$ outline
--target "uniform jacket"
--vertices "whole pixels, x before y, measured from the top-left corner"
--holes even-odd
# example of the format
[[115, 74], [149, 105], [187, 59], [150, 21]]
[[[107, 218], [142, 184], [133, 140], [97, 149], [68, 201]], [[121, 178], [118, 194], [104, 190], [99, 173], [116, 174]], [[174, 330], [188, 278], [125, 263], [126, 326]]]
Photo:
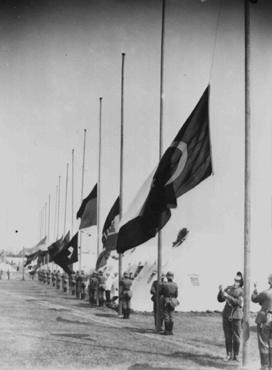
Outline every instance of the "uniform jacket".
[[242, 319], [243, 317], [243, 312], [242, 308], [243, 300], [243, 288], [241, 287], [235, 287], [233, 284], [232, 286], [228, 286], [224, 291], [231, 296], [229, 297], [231, 298], [225, 298], [222, 291], [220, 290], [218, 294], [217, 299], [220, 303], [226, 301], [226, 303], [223, 310], [223, 317], [229, 319], [229, 318], [236, 319]]
[[164, 282], [161, 286], [161, 296], [162, 294], [164, 298], [170, 298], [168, 297], [177, 298], [178, 296], [178, 287], [176, 283], [172, 281], [166, 281], [168, 282]]
[[258, 313], [256, 319], [256, 323], [261, 324], [259, 323], [264, 323], [266, 320], [266, 316], [268, 312], [272, 313], [272, 290], [271, 288], [259, 293], [255, 290], [253, 293], [251, 298], [253, 303], [258, 303], [261, 305], [261, 309]]
[[131, 286], [132, 284], [132, 280], [128, 278], [123, 278], [120, 282], [120, 289], [121, 291], [120, 290], [121, 297], [124, 293], [125, 292], [130, 291]]

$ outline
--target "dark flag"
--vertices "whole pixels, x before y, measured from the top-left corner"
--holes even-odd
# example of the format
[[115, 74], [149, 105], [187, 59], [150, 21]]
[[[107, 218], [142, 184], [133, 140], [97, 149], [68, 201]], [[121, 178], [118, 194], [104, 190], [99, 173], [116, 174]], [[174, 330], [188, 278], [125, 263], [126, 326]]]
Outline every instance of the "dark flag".
[[72, 272], [70, 265], [78, 261], [78, 233], [76, 233], [71, 240], [65, 244], [63, 244], [63, 246], [59, 253], [55, 256], [54, 261], [56, 263], [61, 267], [63, 268], [63, 270], [69, 274], [73, 273]]
[[120, 254], [127, 250], [135, 247], [145, 242], [156, 235], [159, 230], [162, 229], [171, 217], [171, 208], [177, 208], [177, 198], [192, 189], [202, 181], [212, 174], [211, 148], [210, 144], [209, 123], [209, 85], [195, 108], [180, 130], [172, 143], [162, 157], [155, 171], [147, 180], [136, 197], [132, 205], [127, 214], [121, 221], [117, 243], [117, 250]]
[[111, 253], [109, 250], [105, 250], [105, 248], [100, 254], [97, 260], [96, 265], [96, 270], [98, 270], [106, 265]]
[[62, 237], [53, 243], [48, 247], [49, 258], [49, 262], [55, 261], [54, 260], [55, 258], [58, 253], [62, 250], [63, 246], [67, 244], [69, 242], [70, 238], [70, 232], [69, 230], [64, 239]]
[[97, 225], [97, 183], [92, 190], [88, 197], [83, 200], [81, 205], [77, 213], [77, 218], [81, 218], [81, 222], [79, 228], [80, 229], [86, 228], [92, 226]]
[[112, 207], [106, 219], [103, 229], [102, 234], [102, 238], [103, 248], [110, 251], [116, 249], [118, 230], [119, 221], [120, 213], [120, 201], [119, 197], [118, 197]]

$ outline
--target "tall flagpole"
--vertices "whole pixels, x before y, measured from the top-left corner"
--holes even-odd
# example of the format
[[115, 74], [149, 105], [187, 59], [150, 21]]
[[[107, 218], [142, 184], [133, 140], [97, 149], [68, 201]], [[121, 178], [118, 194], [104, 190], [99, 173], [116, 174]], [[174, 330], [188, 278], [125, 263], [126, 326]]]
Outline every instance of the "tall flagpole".
[[[160, 69], [160, 96], [159, 131], [159, 160], [161, 159], [163, 150], [163, 116], [164, 110], [163, 112], [164, 104], [164, 50], [165, 28], [165, 0], [162, 0], [162, 13], [161, 36], [161, 46]], [[158, 233], [158, 239], [157, 262], [157, 277], [158, 285], [161, 280], [162, 253], [162, 234], [160, 230]], [[160, 305], [159, 298], [159, 289], [157, 289], [156, 300], [157, 307], [156, 314], [156, 330], [159, 331], [160, 329], [160, 313], [159, 309]]]
[[102, 141], [102, 97], [99, 97], [99, 142], [98, 163], [98, 174], [97, 195], [97, 258], [98, 258], [100, 251], [100, 212], [101, 192], [101, 169]]
[[[47, 244], [49, 247], [50, 243], [50, 225], [51, 209], [51, 196], [49, 193], [48, 200], [48, 223], [47, 240]], [[47, 252], [47, 267], [49, 270], [49, 256]]]
[[60, 190], [61, 180], [61, 176], [59, 176], [58, 187], [58, 195], [57, 212], [57, 239], [59, 238], [59, 234], [60, 218]]
[[250, 43], [250, 5], [249, 0], [244, 0], [244, 4], [245, 48], [245, 158], [244, 181], [244, 297], [243, 318], [244, 322], [243, 327], [243, 368], [247, 367], [249, 360], [249, 341], [248, 343], [249, 334], [250, 299], [250, 237], [251, 215], [251, 200], [250, 196], [251, 184], [251, 176], [250, 172], [251, 162], [251, 137], [250, 106], [250, 58], [251, 54]]
[[69, 163], [67, 163], [66, 170], [66, 178], [65, 195], [64, 212], [64, 227], [63, 236], [65, 236], [66, 232], [66, 227], [67, 211], [67, 205], [68, 189], [68, 177], [69, 167]]
[[[82, 169], [82, 173], [81, 190], [81, 204], [83, 200], [84, 188], [85, 168], [85, 161], [86, 143], [86, 134], [87, 130], [85, 128], [84, 130], [84, 134], [83, 151]], [[79, 250], [79, 270], [81, 270], [82, 262], [82, 232], [79, 233], [80, 239], [78, 248]]]
[[[120, 219], [120, 221], [122, 216], [123, 210], [123, 160], [124, 128], [124, 75], [125, 57], [125, 53], [122, 53], [121, 79], [121, 119], [120, 140], [120, 184], [119, 197]], [[120, 291], [120, 284], [122, 277], [122, 253], [119, 253], [119, 261], [118, 265], [119, 269], [119, 293]], [[119, 305], [119, 315], [123, 314], [122, 313], [122, 307], [120, 303]]]
[[71, 235], [73, 235], [74, 221], [74, 149], [72, 149], [72, 154], [71, 171]]
[[46, 201], [44, 208], [44, 233], [43, 237], [46, 237], [47, 235], [47, 203]]
[[56, 239], [56, 241], [58, 237], [57, 232], [57, 217], [58, 201], [58, 185], [56, 185], [55, 201], [55, 205], [54, 222], [54, 236]]

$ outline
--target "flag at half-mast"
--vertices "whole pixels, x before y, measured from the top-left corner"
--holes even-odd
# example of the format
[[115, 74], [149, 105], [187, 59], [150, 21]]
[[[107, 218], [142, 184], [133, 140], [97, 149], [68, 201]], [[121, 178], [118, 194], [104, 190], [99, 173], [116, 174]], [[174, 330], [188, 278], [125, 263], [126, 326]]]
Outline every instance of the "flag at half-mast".
[[55, 261], [54, 260], [55, 258], [58, 253], [62, 250], [63, 246], [67, 244], [70, 240], [70, 231], [68, 231], [64, 238], [62, 237], [53, 243], [48, 247], [49, 258], [49, 262]]
[[171, 217], [171, 208], [177, 208], [177, 198], [192, 189], [205, 179], [212, 174], [212, 167], [211, 150], [209, 126], [209, 86], [208, 86], [193, 111], [184, 124], [162, 157], [157, 167], [141, 188], [128, 211], [121, 220], [117, 243], [117, 250], [120, 254], [127, 250], [135, 247], [147, 241], [156, 235], [159, 230], [162, 229]]
[[24, 265], [25, 267], [31, 263], [36, 257], [40, 255], [41, 251], [45, 251], [47, 250], [46, 245], [47, 238], [46, 236], [40, 240], [34, 247], [30, 248], [25, 248], [22, 254], [24, 254], [27, 259]]
[[102, 232], [102, 238], [103, 248], [109, 251], [117, 249], [116, 248], [118, 231], [120, 214], [120, 198], [118, 197], [114, 203], [105, 221], [104, 226]]
[[72, 272], [72, 268], [71, 270], [70, 265], [78, 261], [78, 233], [76, 233], [71, 240], [62, 245], [62, 247], [58, 254], [55, 256], [54, 261], [58, 265], [63, 268], [63, 270], [69, 274], [73, 273]]
[[77, 213], [77, 219], [80, 218], [81, 220], [79, 228], [80, 230], [91, 226], [97, 225], [97, 184], [96, 184], [89, 195], [83, 200], [81, 205]]

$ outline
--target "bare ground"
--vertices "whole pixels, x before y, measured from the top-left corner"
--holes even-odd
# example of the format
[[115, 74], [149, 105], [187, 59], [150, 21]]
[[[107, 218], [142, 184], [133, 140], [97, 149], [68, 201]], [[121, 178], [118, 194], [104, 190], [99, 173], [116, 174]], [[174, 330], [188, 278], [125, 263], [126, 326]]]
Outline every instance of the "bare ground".
[[[69, 295], [38, 282], [29, 280], [22, 281], [13, 277], [12, 281], [0, 280], [0, 369], [22, 369], [26, 370], [51, 369], [113, 369], [146, 370], [159, 369], [163, 370], [172, 369], [196, 370], [211, 369], [239, 369], [241, 365], [222, 361], [225, 355], [221, 319], [221, 315], [217, 313], [176, 313], [175, 318], [175, 336], [163, 336], [155, 333], [153, 329], [153, 316], [149, 313], [134, 313], [129, 321], [120, 319], [114, 311], [106, 308], [91, 308], [87, 301], [80, 301]], [[257, 370], [259, 365], [255, 327], [251, 326], [250, 351], [251, 369]]]

